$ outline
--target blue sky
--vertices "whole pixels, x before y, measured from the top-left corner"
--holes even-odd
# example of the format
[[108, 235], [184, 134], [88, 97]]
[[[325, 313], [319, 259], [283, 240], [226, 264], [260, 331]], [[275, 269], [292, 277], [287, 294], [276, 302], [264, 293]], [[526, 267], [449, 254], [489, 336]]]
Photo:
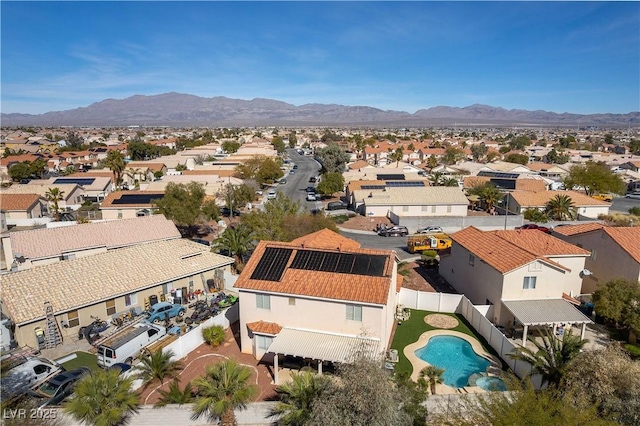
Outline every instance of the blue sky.
[[624, 113], [640, 110], [640, 2], [608, 3], [586, 2], [206, 2], [1, 2], [1, 112], [39, 113], [82, 107], [104, 99], [178, 92], [207, 97], [222, 96], [240, 99], [271, 98], [299, 105], [310, 103], [361, 105], [409, 112], [440, 105], [463, 107], [476, 103], [508, 108], [579, 113]]

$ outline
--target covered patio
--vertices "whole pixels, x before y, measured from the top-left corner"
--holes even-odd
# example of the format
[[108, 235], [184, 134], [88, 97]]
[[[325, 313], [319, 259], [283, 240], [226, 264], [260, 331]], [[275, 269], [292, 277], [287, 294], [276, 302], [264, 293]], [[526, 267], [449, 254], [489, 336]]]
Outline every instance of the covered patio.
[[323, 362], [340, 363], [352, 362], [358, 356], [374, 359], [379, 355], [380, 347], [380, 339], [376, 338], [340, 334], [298, 329], [285, 327], [278, 334], [269, 347], [268, 352], [274, 354], [274, 383], [278, 385], [279, 355], [298, 357], [317, 361], [318, 374], [322, 374]]
[[528, 330], [532, 326], [547, 326], [552, 327], [554, 335], [559, 324], [581, 325], [581, 339], [585, 338], [586, 325], [592, 323], [590, 319], [569, 302], [564, 299], [542, 299], [540, 300], [502, 300], [502, 304], [510, 311], [518, 322], [523, 325], [522, 346], [526, 346]]

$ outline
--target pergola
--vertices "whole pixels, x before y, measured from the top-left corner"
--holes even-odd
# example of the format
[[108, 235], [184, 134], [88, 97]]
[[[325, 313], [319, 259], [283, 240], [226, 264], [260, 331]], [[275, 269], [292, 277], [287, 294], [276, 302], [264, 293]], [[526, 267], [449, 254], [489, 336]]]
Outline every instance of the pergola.
[[585, 337], [586, 324], [593, 322], [572, 304], [563, 299], [542, 299], [540, 300], [502, 300], [502, 304], [513, 314], [517, 321], [523, 324], [523, 330], [522, 345], [526, 347], [527, 335], [529, 326], [534, 326], [545, 325], [553, 327], [554, 334], [558, 324], [572, 324], [581, 325], [581, 340]]
[[[373, 359], [378, 355], [380, 340], [376, 338], [338, 334], [284, 327], [278, 334], [269, 347], [268, 352], [274, 353], [274, 383], [278, 384], [278, 358], [279, 354], [330, 362], [341, 363], [351, 362], [357, 356], [362, 356]], [[322, 362], [318, 362], [318, 373], [322, 375]]]

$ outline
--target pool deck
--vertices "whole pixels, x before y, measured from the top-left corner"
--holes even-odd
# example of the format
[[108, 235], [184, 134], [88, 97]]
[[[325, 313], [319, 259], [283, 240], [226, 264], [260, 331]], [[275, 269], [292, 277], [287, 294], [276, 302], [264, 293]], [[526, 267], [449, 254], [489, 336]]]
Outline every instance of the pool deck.
[[[458, 337], [463, 339], [470, 343], [473, 349], [478, 355], [483, 357], [490, 361], [492, 367], [496, 367], [501, 368], [502, 364], [500, 360], [486, 351], [482, 346], [478, 340], [466, 334], [451, 330], [433, 330], [425, 332], [419, 337], [417, 341], [405, 347], [403, 352], [412, 365], [413, 371], [411, 376], [412, 380], [417, 381], [421, 370], [425, 367], [431, 365], [414, 354], [416, 350], [425, 346], [431, 337], [445, 335]], [[478, 386], [466, 386], [462, 388], [454, 388], [441, 383], [435, 386], [437, 394], [474, 393], [487, 392]]]

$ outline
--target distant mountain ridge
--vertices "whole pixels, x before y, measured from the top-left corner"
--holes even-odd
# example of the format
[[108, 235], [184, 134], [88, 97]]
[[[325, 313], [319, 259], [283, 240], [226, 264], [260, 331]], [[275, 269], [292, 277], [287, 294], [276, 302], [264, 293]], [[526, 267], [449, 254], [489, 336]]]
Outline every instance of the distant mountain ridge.
[[640, 112], [631, 112], [627, 114], [592, 114], [588, 115], [512, 109], [476, 104], [461, 108], [442, 106], [419, 110], [412, 114], [404, 111], [383, 110], [366, 106], [348, 106], [333, 104], [318, 104], [314, 103], [297, 106], [282, 101], [260, 98], [249, 100], [233, 99], [221, 96], [210, 98], [199, 97], [194, 95], [171, 92], [152, 96], [135, 95], [125, 99], [108, 99], [83, 107], [70, 110], [49, 112], [37, 115], [15, 113], [1, 114], [2, 126], [127, 126], [131, 125], [150, 126], [158, 125], [171, 126], [265, 126], [269, 125], [290, 126], [395, 126], [418, 127], [453, 125], [465, 126], [512, 125], [587, 126], [636, 126], [640, 124]]

